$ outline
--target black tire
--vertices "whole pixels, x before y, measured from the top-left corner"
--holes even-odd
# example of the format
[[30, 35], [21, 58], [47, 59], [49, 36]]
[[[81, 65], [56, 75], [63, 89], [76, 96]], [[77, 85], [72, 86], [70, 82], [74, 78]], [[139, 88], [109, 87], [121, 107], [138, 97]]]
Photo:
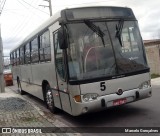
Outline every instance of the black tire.
[[21, 84], [19, 78], [17, 78], [17, 82], [18, 90], [19, 94], [24, 95], [25, 93], [22, 89]]
[[45, 100], [47, 107], [52, 113], [56, 113], [57, 112], [57, 108], [55, 107], [54, 102], [52, 91], [49, 85], [46, 85], [45, 94]]

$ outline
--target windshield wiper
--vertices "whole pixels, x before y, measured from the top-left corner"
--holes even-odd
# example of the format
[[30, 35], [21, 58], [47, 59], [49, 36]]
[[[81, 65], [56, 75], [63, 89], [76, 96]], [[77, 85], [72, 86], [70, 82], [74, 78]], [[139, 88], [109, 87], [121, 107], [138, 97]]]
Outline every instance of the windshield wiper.
[[105, 47], [104, 36], [106, 34], [103, 33], [99, 27], [94, 24], [89, 20], [84, 20], [84, 23], [94, 32], [100, 37], [101, 37], [102, 42]]
[[123, 46], [122, 43], [122, 41], [121, 36], [124, 22], [124, 20], [120, 20], [118, 25], [116, 25], [116, 33], [115, 37], [117, 37], [121, 46]]

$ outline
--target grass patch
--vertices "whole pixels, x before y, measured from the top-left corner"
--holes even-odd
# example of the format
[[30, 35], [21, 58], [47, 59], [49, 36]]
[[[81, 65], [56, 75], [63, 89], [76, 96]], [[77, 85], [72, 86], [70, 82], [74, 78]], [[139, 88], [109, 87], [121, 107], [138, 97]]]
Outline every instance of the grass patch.
[[151, 74], [151, 78], [154, 79], [152, 78], [156, 78], [160, 77], [160, 75], [158, 74]]

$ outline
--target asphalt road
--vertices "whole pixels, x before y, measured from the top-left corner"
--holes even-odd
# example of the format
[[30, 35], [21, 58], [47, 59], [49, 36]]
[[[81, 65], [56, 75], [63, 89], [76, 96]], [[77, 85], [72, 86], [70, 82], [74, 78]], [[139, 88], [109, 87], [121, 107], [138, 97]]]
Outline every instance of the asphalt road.
[[[132, 103], [118, 107], [113, 108], [100, 112], [88, 114], [81, 116], [77, 117], [73, 117], [70, 115], [62, 111], [59, 111], [58, 114], [54, 115], [54, 116], [67, 125], [71, 127], [122, 127], [160, 127], [160, 79], [158, 80], [153, 80], [152, 85], [152, 97]], [[134, 135], [139, 136], [143, 136], [148, 135], [144, 133], [138, 134], [140, 133], [134, 134], [106, 134], [100, 133], [102, 134], [92, 133], [84, 133], [81, 135], [88, 136], [92, 136], [101, 135], [108, 136], [112, 135], [119, 136], [130, 136]], [[32, 96], [28, 95], [24, 95], [25, 98], [29, 99], [46, 112], [50, 112], [45, 107], [45, 106], [42, 101], [39, 100]], [[154, 134], [156, 133], [152, 134], [149, 134], [150, 135], [156, 136], [160, 136], [160, 133]], [[82, 128], [79, 128], [80, 131], [83, 131]]]

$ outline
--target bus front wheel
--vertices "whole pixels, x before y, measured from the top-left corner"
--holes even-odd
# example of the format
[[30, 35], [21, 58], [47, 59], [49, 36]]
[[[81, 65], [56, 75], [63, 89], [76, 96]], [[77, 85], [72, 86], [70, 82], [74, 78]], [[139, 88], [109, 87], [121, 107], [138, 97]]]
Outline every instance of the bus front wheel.
[[52, 113], [56, 113], [56, 107], [55, 107], [53, 98], [52, 91], [49, 85], [46, 86], [46, 92], [45, 90], [46, 96], [45, 94], [46, 98], [45, 97], [46, 100], [47, 107]]

